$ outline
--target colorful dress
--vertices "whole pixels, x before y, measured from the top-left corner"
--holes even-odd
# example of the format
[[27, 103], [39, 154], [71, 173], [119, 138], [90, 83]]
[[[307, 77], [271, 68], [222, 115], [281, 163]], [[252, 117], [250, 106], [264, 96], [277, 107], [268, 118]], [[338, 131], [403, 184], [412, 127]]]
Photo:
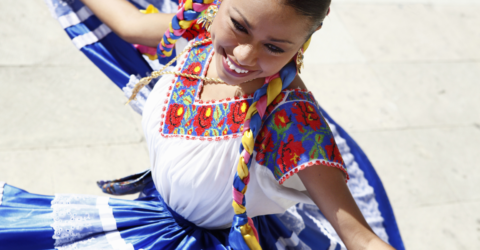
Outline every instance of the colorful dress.
[[[143, 116], [142, 123], [150, 156], [150, 170], [113, 182], [99, 182], [99, 186], [109, 193], [120, 194], [140, 192], [139, 198], [134, 201], [85, 195], [64, 195], [46, 196], [33, 194], [0, 182], [0, 248], [11, 249], [229, 249], [228, 236], [234, 213], [232, 207], [232, 185], [239, 157], [238, 151], [244, 119], [253, 96], [248, 96], [221, 100], [203, 101], [198, 97], [203, 82], [167, 74], [143, 90], [134, 106]], [[313, 202], [296, 173], [308, 167], [320, 164], [337, 168], [344, 173], [353, 196], [367, 221], [378, 236], [398, 249], [404, 249], [389, 202], [379, 178], [365, 155], [354, 141], [321, 109], [311, 93], [303, 90], [284, 90], [267, 109], [265, 122], [256, 140], [249, 187], [246, 194], [248, 216], [252, 217], [259, 234], [262, 249], [346, 249], [338, 235]], [[204, 76], [214, 52], [210, 43], [192, 49], [180, 58], [173, 70]], [[128, 85], [117, 83], [127, 94], [139, 78], [130, 75]], [[200, 34], [195, 40], [202, 40], [204, 35]], [[130, 72], [119, 66], [119, 71]], [[137, 52], [136, 59], [143, 59]]]

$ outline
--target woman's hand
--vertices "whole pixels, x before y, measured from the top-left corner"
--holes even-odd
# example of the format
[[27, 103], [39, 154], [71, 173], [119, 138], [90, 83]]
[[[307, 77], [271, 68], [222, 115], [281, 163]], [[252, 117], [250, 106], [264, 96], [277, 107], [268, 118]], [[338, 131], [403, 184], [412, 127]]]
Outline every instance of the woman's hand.
[[133, 5], [127, 1], [123, 0], [81, 0], [86, 6], [90, 8], [95, 15], [119, 36], [126, 41], [133, 44], [138, 44], [155, 47], [159, 44], [172, 19], [174, 14], [159, 13], [153, 14], [143, 14]]
[[298, 173], [312, 199], [332, 225], [349, 250], [364, 249], [394, 249], [384, 242], [377, 236], [373, 232], [364, 218], [354, 200], [345, 182], [343, 173], [336, 168], [319, 165], [306, 168]]

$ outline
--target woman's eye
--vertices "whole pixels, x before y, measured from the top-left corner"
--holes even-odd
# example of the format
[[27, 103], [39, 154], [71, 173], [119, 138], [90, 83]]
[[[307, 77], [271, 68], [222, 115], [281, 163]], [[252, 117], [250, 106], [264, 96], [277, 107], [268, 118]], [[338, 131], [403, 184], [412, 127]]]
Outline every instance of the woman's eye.
[[267, 44], [265, 45], [270, 52], [275, 53], [282, 53], [285, 51], [280, 48], [271, 44]]
[[248, 31], [244, 28], [246, 27], [244, 27], [232, 18], [231, 19], [231, 20], [233, 24], [236, 29], [247, 34], [248, 34]]

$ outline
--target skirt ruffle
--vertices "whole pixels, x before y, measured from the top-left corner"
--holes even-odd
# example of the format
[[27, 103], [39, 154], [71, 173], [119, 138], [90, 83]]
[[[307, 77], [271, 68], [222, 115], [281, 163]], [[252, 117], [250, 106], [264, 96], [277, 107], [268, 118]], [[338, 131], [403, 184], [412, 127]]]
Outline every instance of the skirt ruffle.
[[[124, 200], [100, 196], [78, 195], [72, 195], [68, 194], [51, 196], [33, 194], [9, 185], [4, 184], [2, 203], [0, 207], [0, 246], [4, 249], [109, 249], [219, 249], [231, 249], [228, 242], [228, 236], [230, 229], [216, 230], [210, 230], [198, 227], [182, 217], [168, 207], [154, 187], [151, 181], [144, 188], [143, 197], [135, 200]], [[260, 243], [263, 249], [329, 249], [331, 244], [328, 238], [323, 235], [309, 235], [308, 245], [294, 232], [285, 226], [281, 219], [276, 215], [267, 215], [253, 218], [254, 223], [259, 232]]]

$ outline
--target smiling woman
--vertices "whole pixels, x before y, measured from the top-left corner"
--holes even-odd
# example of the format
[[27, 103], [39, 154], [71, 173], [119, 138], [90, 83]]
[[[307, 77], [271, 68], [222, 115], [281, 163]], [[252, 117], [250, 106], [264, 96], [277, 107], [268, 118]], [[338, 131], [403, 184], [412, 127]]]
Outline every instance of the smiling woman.
[[[387, 242], [399, 249], [403, 247], [391, 208], [380, 181], [368, 160], [352, 139], [321, 109], [298, 75], [312, 33], [320, 29], [329, 10], [330, 0], [225, 0], [221, 3], [210, 0], [181, 0], [176, 15], [160, 13], [151, 5], [140, 15], [135, 5], [123, 0], [103, 0], [63, 1], [51, 0], [50, 5], [62, 24], [74, 20], [78, 30], [96, 30], [106, 24], [114, 32], [88, 44], [83, 52], [89, 56], [104, 55], [101, 60], [93, 60], [132, 100], [131, 104], [143, 117], [142, 124], [151, 161], [150, 170], [114, 181], [99, 182], [99, 187], [108, 193], [117, 195], [140, 192], [140, 197], [133, 201], [81, 195], [39, 196], [5, 184], [0, 192], [0, 225], [9, 225], [0, 229], [0, 245], [12, 249], [303, 249], [393, 249]], [[124, 82], [114, 76], [140, 73], [139, 63], [150, 70], [150, 76], [140, 79], [134, 75]], [[208, 30], [200, 25], [214, 9], [218, 11]], [[163, 1], [151, 1], [159, 7], [172, 3]], [[167, 30], [163, 35], [157, 30]], [[24, 241], [25, 237], [36, 241]]]

